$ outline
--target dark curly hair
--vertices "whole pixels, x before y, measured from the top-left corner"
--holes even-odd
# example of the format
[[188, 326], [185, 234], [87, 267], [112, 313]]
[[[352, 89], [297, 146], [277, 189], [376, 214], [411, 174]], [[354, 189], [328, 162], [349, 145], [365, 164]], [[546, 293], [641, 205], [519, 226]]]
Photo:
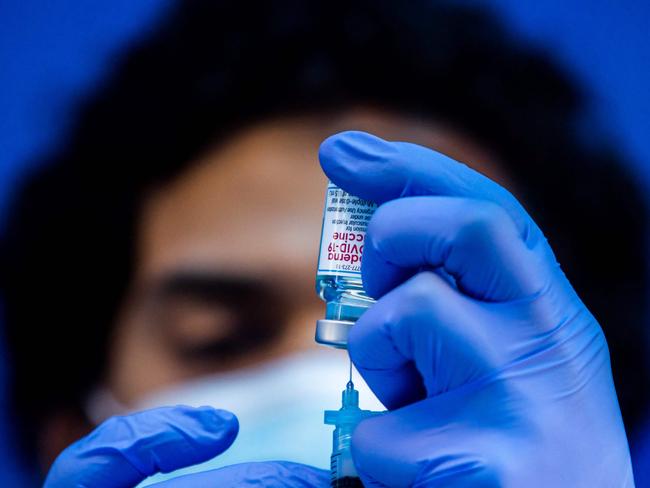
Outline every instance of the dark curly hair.
[[436, 1], [350, 0], [299, 1], [183, 0], [155, 30], [130, 50], [96, 94], [84, 104], [68, 141], [23, 181], [15, 196], [1, 243], [1, 291], [5, 301], [6, 338], [9, 346], [14, 404], [27, 445], [31, 448], [45, 417], [60, 409], [77, 407], [105, 370], [108, 339], [134, 267], [134, 244], [139, 204], [148, 190], [175, 176], [217, 141], [241, 127], [275, 116], [368, 105], [420, 116], [455, 127], [497, 155], [516, 186], [518, 194], [549, 239], [569, 279], [604, 328], [610, 347], [615, 380], [627, 429], [634, 429], [648, 401], [648, 380], [643, 363], [643, 328], [645, 324], [645, 208], [637, 185], [604, 133], [584, 133], [584, 101], [573, 84], [545, 55], [517, 44], [488, 12]]

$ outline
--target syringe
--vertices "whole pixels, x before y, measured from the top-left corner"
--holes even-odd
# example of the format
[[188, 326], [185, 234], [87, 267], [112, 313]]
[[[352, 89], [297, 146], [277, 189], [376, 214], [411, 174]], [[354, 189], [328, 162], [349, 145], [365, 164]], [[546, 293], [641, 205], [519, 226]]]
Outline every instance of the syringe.
[[340, 410], [331, 410], [325, 411], [324, 420], [326, 424], [335, 426], [333, 437], [333, 448], [331, 458], [331, 487], [363, 487], [352, 459], [351, 450], [351, 438], [354, 428], [364, 419], [382, 414], [384, 412], [376, 412], [359, 409], [359, 392], [355, 389], [351, 378], [342, 394], [342, 406]]

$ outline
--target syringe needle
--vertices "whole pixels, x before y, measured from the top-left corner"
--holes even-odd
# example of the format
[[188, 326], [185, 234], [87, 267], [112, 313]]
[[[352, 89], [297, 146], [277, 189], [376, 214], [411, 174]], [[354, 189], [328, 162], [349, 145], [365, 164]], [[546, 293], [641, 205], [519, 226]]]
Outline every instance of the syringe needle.
[[354, 388], [354, 386], [352, 380], [352, 362], [350, 358], [349, 369], [349, 377], [348, 388]]

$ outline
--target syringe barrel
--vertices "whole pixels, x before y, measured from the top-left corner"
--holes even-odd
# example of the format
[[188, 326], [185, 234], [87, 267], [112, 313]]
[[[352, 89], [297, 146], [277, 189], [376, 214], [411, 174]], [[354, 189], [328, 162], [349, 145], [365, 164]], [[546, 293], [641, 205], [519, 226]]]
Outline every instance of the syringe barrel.
[[[331, 488], [338, 488], [348, 487], [352, 488], [363, 487], [363, 485], [354, 468], [353, 472], [351, 472], [342, 465], [347, 465], [347, 460], [339, 454], [333, 454], [331, 458]], [[341, 474], [345, 472], [349, 474]]]
[[[339, 450], [334, 449], [331, 458], [331, 487], [348, 486], [362, 486], [357, 473], [351, 454], [348, 441], [347, 447]], [[355, 484], [352, 484], [354, 479], [359, 481]], [[335, 438], [335, 443], [337, 442]]]

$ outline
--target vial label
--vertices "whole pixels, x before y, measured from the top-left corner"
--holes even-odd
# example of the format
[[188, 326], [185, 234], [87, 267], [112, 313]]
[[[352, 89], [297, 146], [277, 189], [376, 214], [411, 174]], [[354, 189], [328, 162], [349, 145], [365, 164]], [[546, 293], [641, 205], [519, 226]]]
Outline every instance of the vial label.
[[361, 271], [361, 262], [367, 226], [370, 219], [377, 207], [374, 203], [349, 194], [330, 182], [327, 187], [318, 264], [318, 273], [331, 275], [360, 277]]

